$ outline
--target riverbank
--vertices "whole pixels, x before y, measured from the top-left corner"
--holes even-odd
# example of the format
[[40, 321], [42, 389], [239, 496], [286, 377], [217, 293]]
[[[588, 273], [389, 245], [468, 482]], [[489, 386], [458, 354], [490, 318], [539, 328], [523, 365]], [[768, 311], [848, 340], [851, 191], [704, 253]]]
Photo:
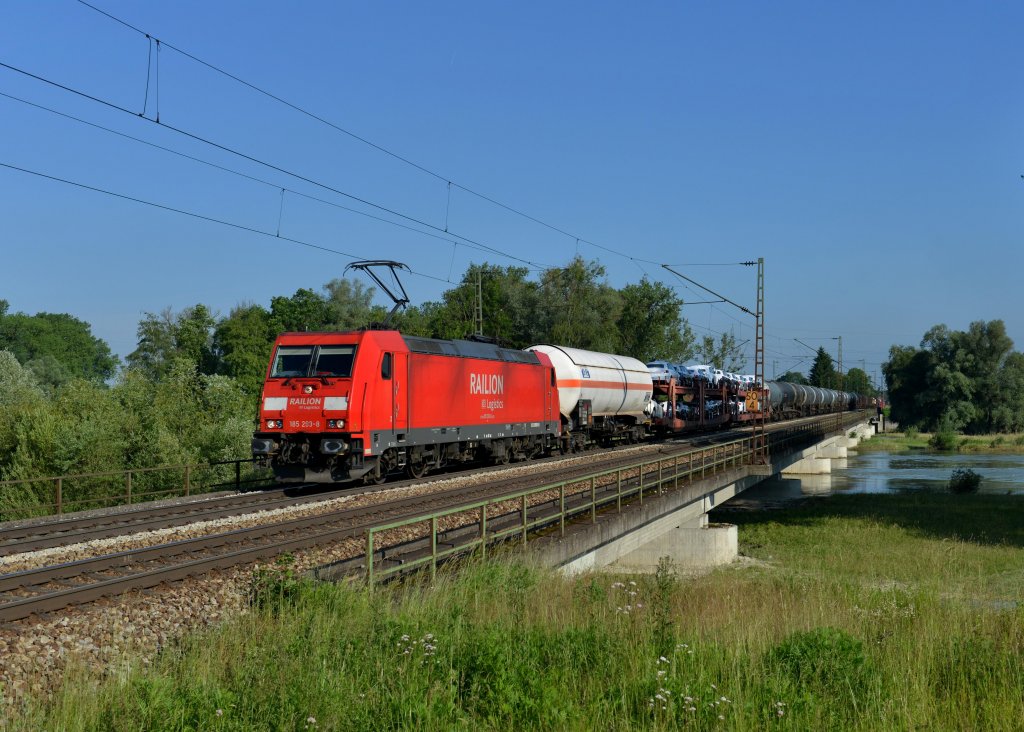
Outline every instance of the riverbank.
[[[975, 436], [958, 435], [955, 438], [955, 452], [986, 454], [1024, 454], [1024, 434], [998, 434]], [[911, 431], [905, 432], [893, 432], [881, 433], [862, 443], [857, 448], [858, 452], [881, 451], [895, 452], [919, 450], [933, 450], [929, 443], [933, 436], [931, 433]]]
[[129, 658], [98, 686], [86, 677], [72, 678], [57, 698], [25, 714], [12, 729], [285, 729], [676, 729], [683, 725], [697, 729], [1018, 729], [1024, 710], [1024, 501], [1016, 496], [958, 496], [917, 492], [911, 495], [840, 495], [803, 502], [770, 512], [716, 512], [715, 520], [738, 523], [744, 561], [699, 578], [680, 578], [667, 565], [655, 576], [631, 579], [599, 574], [570, 579], [508, 558], [442, 573], [432, 586], [412, 582], [369, 593], [356, 586], [315, 585], [293, 580], [284, 567], [253, 580], [253, 609], [241, 618], [163, 651], [150, 665]]

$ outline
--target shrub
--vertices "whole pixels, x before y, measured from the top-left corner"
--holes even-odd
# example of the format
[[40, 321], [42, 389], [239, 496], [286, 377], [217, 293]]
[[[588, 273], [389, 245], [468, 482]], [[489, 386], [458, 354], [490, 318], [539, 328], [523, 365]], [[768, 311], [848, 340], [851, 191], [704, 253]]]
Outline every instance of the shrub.
[[276, 558], [274, 567], [259, 567], [254, 570], [248, 589], [248, 602], [251, 607], [279, 611], [284, 606], [295, 601], [303, 589], [303, 581], [291, 566], [294, 562], [294, 556], [286, 553]]
[[978, 492], [982, 476], [970, 469], [965, 469], [957, 468], [952, 473], [949, 482], [949, 491], [955, 494], [965, 494]]
[[1004, 444], [1006, 438], [999, 436], [992, 440], [990, 444], [991, 447], [994, 448], [998, 447]]
[[929, 440], [928, 445], [934, 449], [945, 451], [951, 451], [957, 449], [957, 437], [956, 433], [948, 429], [941, 429], [933, 434]]
[[912, 426], [908, 426], [904, 431], [905, 437], [909, 439], [915, 439], [918, 435], [918, 430]]
[[803, 688], [813, 693], [840, 699], [849, 698], [851, 691], [856, 696], [867, 688], [870, 677], [869, 663], [865, 655], [862, 642], [841, 630], [823, 626], [810, 631], [794, 633], [766, 653], [763, 662], [767, 672], [781, 676], [799, 688]]

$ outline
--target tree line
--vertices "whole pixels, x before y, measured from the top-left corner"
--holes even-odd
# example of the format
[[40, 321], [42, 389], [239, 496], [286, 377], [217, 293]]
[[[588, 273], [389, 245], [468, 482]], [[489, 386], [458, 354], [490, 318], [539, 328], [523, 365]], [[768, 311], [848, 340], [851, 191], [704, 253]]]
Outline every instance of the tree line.
[[883, 370], [887, 381], [892, 418], [901, 425], [935, 432], [959, 431], [970, 434], [1024, 431], [1024, 355], [1016, 351], [1002, 320], [972, 322], [966, 331], [956, 331], [938, 324], [926, 332], [919, 346], [892, 346]]
[[842, 373], [838, 370], [832, 357], [823, 347], [819, 347], [807, 376], [797, 371], [787, 371], [776, 380], [871, 396], [875, 396], [879, 393], [867, 374], [863, 369], [855, 367]]
[[[280, 332], [350, 330], [384, 319], [388, 309], [373, 304], [374, 290], [355, 279], [333, 279], [319, 290], [303, 288], [292, 294], [272, 297], [268, 306], [244, 302], [222, 317], [201, 303], [176, 312], [145, 313], [138, 324], [136, 348], [121, 362], [85, 322], [68, 314], [11, 313], [8, 302], [0, 301], [0, 456], [0, 479], [111, 471], [231, 459], [246, 456], [261, 387], [274, 339]], [[666, 285], [644, 279], [620, 288], [611, 287], [600, 264], [576, 258], [564, 268], [546, 271], [534, 278], [526, 268], [474, 265], [438, 300], [399, 311], [393, 326], [409, 334], [443, 338], [465, 337], [473, 332], [478, 277], [481, 284], [485, 335], [517, 348], [544, 342], [632, 355], [644, 361], [659, 358], [682, 362], [694, 358], [738, 367], [742, 363], [735, 335], [698, 339], [681, 315], [682, 300]], [[0, 489], [0, 511], [45, 500], [37, 489]]]
[[[511, 348], [522, 348], [539, 343], [553, 343], [597, 351], [627, 354], [644, 361], [659, 359], [681, 362], [697, 357], [736, 371], [744, 361], [734, 333], [698, 339], [680, 313], [683, 302], [670, 287], [646, 278], [618, 289], [608, 284], [602, 265], [575, 257], [566, 267], [547, 270], [532, 280], [528, 268], [471, 264], [458, 284], [443, 293], [442, 298], [398, 311], [390, 325], [410, 335], [440, 338], [464, 338], [474, 333], [478, 280], [484, 318], [483, 334]], [[219, 320], [202, 304], [174, 313], [146, 314], [138, 328], [138, 348], [127, 357], [127, 366], [158, 380], [167, 366], [182, 356], [197, 364], [201, 373], [225, 375], [237, 380], [249, 394], [258, 394], [274, 338], [281, 332], [349, 330], [384, 320], [388, 309], [372, 303], [375, 290], [351, 279], [334, 279], [320, 290], [301, 289], [292, 295], [272, 297], [269, 308], [256, 304], [241, 304]]]

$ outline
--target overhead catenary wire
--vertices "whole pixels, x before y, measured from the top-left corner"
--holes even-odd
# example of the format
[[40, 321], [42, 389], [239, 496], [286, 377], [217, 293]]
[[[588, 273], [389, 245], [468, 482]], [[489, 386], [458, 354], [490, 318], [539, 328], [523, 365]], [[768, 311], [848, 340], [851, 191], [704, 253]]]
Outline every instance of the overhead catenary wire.
[[[273, 182], [146, 140], [10, 94], [0, 92], [0, 96], [61, 117], [105, 132], [209, 167], [233, 175], [312, 201], [424, 236], [455, 244], [451, 237], [455, 235], [445, 236], [404, 224], [290, 188], [281, 186]], [[495, 249], [478, 246], [472, 243], [462, 243], [467, 247], [478, 251], [495, 253]], [[525, 264], [525, 260], [498, 252], [508, 258]]]
[[[276, 233], [151, 201], [14, 165], [0, 161], [1, 167], [146, 206], [266, 237], [273, 238], [355, 260], [364, 259], [365, 257], [307, 241], [280, 235], [280, 214]], [[256, 181], [273, 186], [270, 182], [186, 155], [143, 140], [138, 141]], [[456, 252], [460, 242], [448, 240], [453, 246], [452, 258], [447, 279], [414, 270], [409, 271], [415, 276], [451, 285], [451, 273]], [[280, 188], [283, 208], [283, 195], [285, 191], [309, 198], [374, 218], [373, 216], [286, 188]], [[71, 116], [61, 112], [55, 113], [125, 137], [131, 136]], [[720, 336], [733, 335], [694, 323], [688, 323], [691, 327]], [[388, 223], [430, 236], [435, 235], [381, 219]], [[0, 96], [19, 101], [26, 101], [1, 92]], [[55, 111], [31, 102], [24, 102], [30, 105], [48, 111]], [[784, 354], [777, 355], [791, 360], [797, 358]]]
[[[450, 176], [444, 175], [336, 123], [319, 114], [286, 99], [217, 65], [165, 40], [157, 39], [158, 49], [160, 44], [205, 67], [229, 79], [294, 111], [318, 122], [381, 153], [401, 162], [451, 187], [455, 187], [462, 191], [566, 237], [632, 261], [657, 266], [659, 262], [632, 256], [623, 252], [597, 243], [589, 239], [571, 233], [563, 227], [553, 224], [473, 188], [453, 181]], [[76, 0], [82, 5], [119, 24], [147, 38], [157, 38], [150, 33], [84, 0]], [[445, 228], [447, 232], [447, 214]]]
[[[235, 149], [224, 144], [208, 139], [184, 129], [144, 117], [142, 118], [163, 128], [199, 142], [331, 192], [388, 214], [475, 245], [495, 254], [541, 269], [550, 268], [550, 266], [511, 255], [474, 239], [451, 231], [445, 232], [438, 226], [342, 190]], [[38, 81], [97, 103], [139, 119], [137, 114], [117, 104], [1, 61], [0, 66]]]
[[[272, 232], [182, 209], [105, 189], [0, 161], [0, 167], [75, 187], [200, 220], [267, 237], [342, 256], [354, 260], [361, 260], [365, 257], [311, 242], [290, 237], [278, 235]], [[440, 282], [449, 282], [446, 279], [414, 270], [409, 270], [412, 275]]]

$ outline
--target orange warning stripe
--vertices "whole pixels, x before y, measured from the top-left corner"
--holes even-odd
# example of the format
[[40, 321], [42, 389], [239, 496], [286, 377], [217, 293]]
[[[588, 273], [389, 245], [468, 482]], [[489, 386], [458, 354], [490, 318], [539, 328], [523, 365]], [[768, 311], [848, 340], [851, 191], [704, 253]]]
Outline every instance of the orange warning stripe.
[[651, 387], [647, 384], [627, 383], [608, 381], [599, 381], [587, 379], [570, 379], [566, 380], [558, 380], [557, 384], [558, 388], [581, 387], [585, 385], [591, 388], [620, 390], [624, 387], [629, 390], [637, 390], [650, 391]]

